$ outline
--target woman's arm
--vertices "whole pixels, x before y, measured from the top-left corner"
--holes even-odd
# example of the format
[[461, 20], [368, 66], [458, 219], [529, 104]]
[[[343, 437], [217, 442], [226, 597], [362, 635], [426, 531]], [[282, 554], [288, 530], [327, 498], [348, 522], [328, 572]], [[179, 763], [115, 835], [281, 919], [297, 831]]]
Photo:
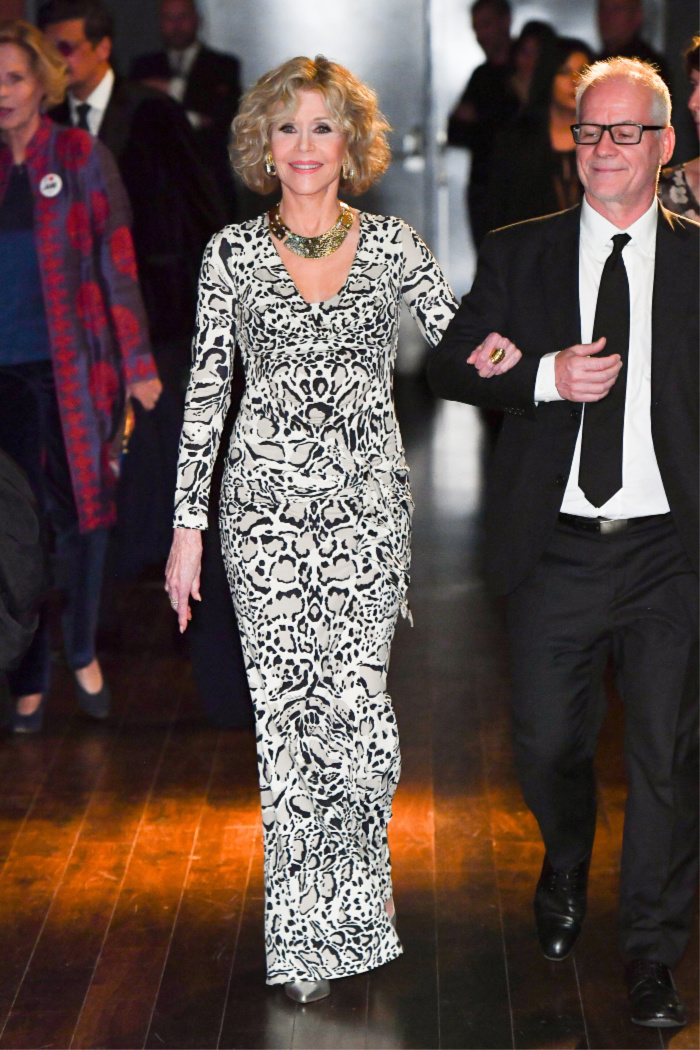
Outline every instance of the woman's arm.
[[205, 252], [200, 273], [196, 330], [193, 343], [193, 361], [187, 392], [178, 463], [173, 540], [166, 570], [166, 591], [177, 614], [180, 631], [184, 632], [191, 617], [189, 599], [201, 600], [199, 591], [202, 549], [201, 530], [207, 528], [207, 514], [212, 472], [229, 404], [235, 345], [234, 287], [229, 243], [220, 232], [213, 237]]
[[225, 232], [221, 231], [212, 238], [204, 253], [199, 279], [197, 317], [193, 346], [193, 361], [189, 377], [180, 442], [174, 520], [175, 528], [207, 529], [207, 514], [212, 472], [226, 415], [229, 408], [235, 344], [235, 296], [232, 249]]
[[[402, 296], [415, 320], [427, 340], [433, 347], [437, 345], [458, 309], [456, 300], [435, 258], [412, 228], [404, 224], [400, 233], [406, 262], [402, 291]], [[480, 378], [488, 378], [508, 372], [521, 359], [521, 353], [513, 343], [495, 332], [488, 336], [465, 357], [465, 363], [473, 366]], [[496, 362], [491, 359], [492, 352], [500, 348], [505, 352]]]

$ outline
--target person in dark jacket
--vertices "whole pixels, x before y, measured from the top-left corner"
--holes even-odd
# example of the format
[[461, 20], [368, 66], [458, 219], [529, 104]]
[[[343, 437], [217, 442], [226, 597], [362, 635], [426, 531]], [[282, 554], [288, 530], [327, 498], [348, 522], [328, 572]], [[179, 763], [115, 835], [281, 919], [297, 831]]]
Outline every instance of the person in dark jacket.
[[214, 172], [227, 205], [229, 222], [235, 220], [235, 192], [228, 152], [231, 123], [237, 111], [241, 93], [240, 63], [237, 57], [214, 50], [197, 39], [200, 21], [194, 0], [160, 0], [159, 21], [163, 50], [137, 57], [132, 64], [131, 78], [163, 91], [182, 104], [193, 128], [203, 159]]
[[[146, 317], [138, 285], [127, 198], [110, 152], [83, 130], [59, 127], [40, 112], [44, 105], [59, 101], [66, 87], [66, 66], [60, 55], [31, 24], [18, 21], [0, 23], [0, 272], [0, 448], [23, 468], [35, 493], [43, 519], [54, 533], [58, 572], [66, 597], [62, 626], [68, 661], [74, 672], [79, 705], [84, 712], [99, 719], [108, 715], [110, 698], [95, 652], [95, 634], [108, 529], [115, 517], [111, 442], [128, 395], [150, 411], [162, 391], [150, 350]], [[11, 694], [17, 699], [14, 728], [18, 733], [39, 730], [49, 682], [50, 656], [46, 617], [19, 666], [10, 675]]]
[[475, 69], [457, 105], [449, 116], [447, 134], [449, 145], [468, 148], [471, 152], [471, 166], [467, 194], [467, 209], [474, 245], [478, 247], [489, 229], [487, 213], [487, 198], [494, 134], [514, 117], [518, 110], [519, 102], [511, 83], [512, 72], [510, 25], [511, 20], [509, 0], [475, 0], [471, 8], [472, 25], [478, 42], [486, 56], [486, 61]]

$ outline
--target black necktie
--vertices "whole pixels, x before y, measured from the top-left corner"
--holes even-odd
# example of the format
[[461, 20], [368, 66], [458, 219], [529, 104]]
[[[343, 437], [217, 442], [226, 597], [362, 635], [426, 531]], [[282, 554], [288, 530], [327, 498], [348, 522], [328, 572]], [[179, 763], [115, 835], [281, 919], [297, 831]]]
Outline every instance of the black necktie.
[[79, 103], [76, 107], [77, 119], [77, 127], [90, 133], [90, 129], [87, 118], [91, 108], [90, 104], [85, 102]]
[[613, 236], [613, 249], [605, 263], [599, 287], [593, 331], [593, 342], [605, 335], [606, 343], [601, 356], [619, 354], [622, 360], [622, 367], [613, 386], [601, 401], [585, 403], [579, 475], [579, 486], [590, 503], [597, 508], [602, 507], [622, 486], [623, 431], [629, 342], [630, 314], [629, 287], [622, 251], [631, 238], [627, 233]]

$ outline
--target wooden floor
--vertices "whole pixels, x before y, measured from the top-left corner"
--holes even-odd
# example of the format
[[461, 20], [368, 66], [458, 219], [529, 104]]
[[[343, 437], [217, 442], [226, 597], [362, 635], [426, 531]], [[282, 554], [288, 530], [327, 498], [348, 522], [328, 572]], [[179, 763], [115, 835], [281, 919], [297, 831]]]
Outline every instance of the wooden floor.
[[170, 615], [161, 587], [143, 583], [120, 595], [127, 642], [104, 659], [116, 702], [112, 725], [94, 728], [76, 718], [69, 674], [58, 661], [46, 730], [39, 738], [9, 738], [0, 744], [0, 1048], [448, 1048], [595, 1048], [698, 1047], [698, 945], [696, 937], [676, 976], [691, 1013], [687, 1028], [666, 1033], [634, 1027], [628, 1020], [616, 940], [616, 892], [624, 787], [620, 753], [620, 710], [614, 702], [600, 749], [600, 818], [592, 867], [589, 915], [573, 958], [558, 964], [545, 962], [536, 945], [531, 900], [543, 853], [535, 825], [520, 799], [510, 752], [506, 658], [500, 610], [487, 598], [477, 572], [478, 423], [471, 410], [445, 405], [435, 413], [427, 399], [403, 394], [401, 405], [417, 504], [411, 601], [416, 628], [399, 624], [389, 679], [402, 737], [404, 769], [391, 829], [398, 923], [406, 954], [379, 971], [335, 982], [330, 1000], [300, 1008], [263, 983], [261, 835], [252, 733], [211, 731], [201, 723], [185, 657], [173, 651]]

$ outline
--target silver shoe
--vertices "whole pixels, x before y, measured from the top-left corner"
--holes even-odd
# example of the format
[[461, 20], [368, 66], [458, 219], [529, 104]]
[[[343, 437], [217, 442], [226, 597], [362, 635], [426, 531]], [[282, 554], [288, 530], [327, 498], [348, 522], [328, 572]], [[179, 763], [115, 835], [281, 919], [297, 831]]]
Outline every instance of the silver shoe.
[[297, 980], [285, 983], [284, 987], [286, 995], [291, 999], [296, 1002], [304, 1004], [314, 1002], [325, 998], [330, 995], [330, 981], [323, 979], [317, 981]]

